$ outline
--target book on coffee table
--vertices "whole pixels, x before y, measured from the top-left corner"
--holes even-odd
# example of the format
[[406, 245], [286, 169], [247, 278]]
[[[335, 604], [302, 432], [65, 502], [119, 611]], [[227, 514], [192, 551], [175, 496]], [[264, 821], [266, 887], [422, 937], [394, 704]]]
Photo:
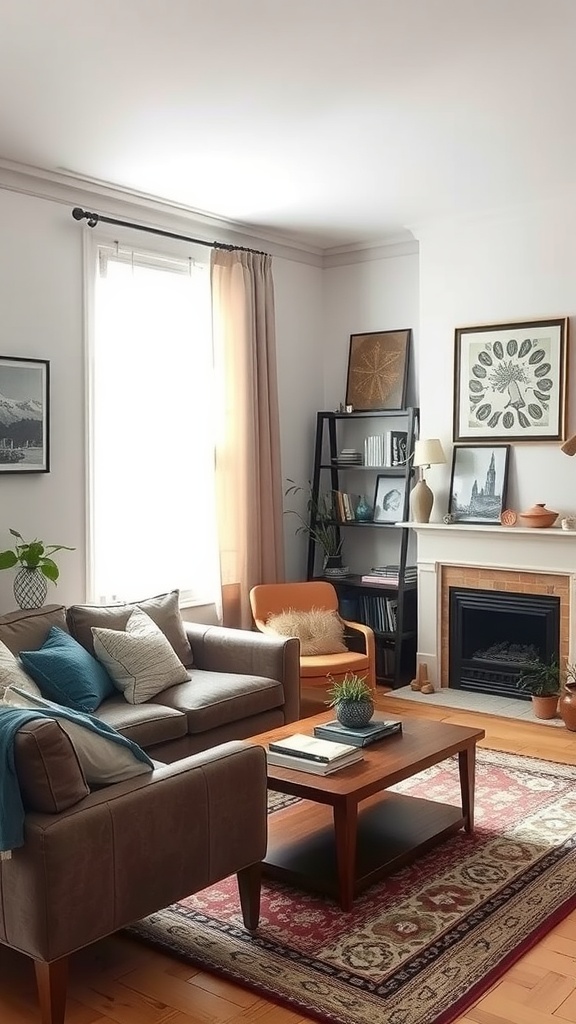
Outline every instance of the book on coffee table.
[[270, 743], [268, 748], [271, 752], [283, 754], [298, 758], [302, 758], [323, 764], [332, 764], [350, 754], [355, 753], [354, 746], [347, 743], [299, 733]]
[[344, 768], [363, 760], [362, 751], [353, 748], [351, 753], [330, 762], [325, 763], [300, 756], [294, 756], [274, 751], [269, 748], [267, 752], [268, 764], [323, 776], [334, 773]]
[[337, 719], [314, 727], [314, 735], [322, 739], [332, 739], [340, 743], [355, 747], [363, 747], [386, 737], [401, 733], [403, 724], [398, 720], [375, 720], [360, 728], [350, 728], [343, 725]]

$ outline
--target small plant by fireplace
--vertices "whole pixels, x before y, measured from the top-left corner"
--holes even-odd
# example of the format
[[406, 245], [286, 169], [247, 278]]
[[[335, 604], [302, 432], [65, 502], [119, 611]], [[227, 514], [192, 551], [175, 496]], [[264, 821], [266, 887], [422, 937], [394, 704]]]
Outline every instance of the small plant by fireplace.
[[542, 719], [549, 719], [555, 716], [560, 695], [560, 667], [554, 658], [549, 664], [536, 659], [528, 663], [519, 672], [518, 686], [524, 691], [531, 694], [535, 717]]

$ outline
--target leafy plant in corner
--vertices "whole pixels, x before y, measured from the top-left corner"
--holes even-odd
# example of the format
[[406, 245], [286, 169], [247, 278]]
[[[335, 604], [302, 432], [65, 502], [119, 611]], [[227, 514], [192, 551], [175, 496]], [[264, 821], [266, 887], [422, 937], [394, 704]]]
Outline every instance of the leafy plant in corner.
[[319, 494], [318, 499], [314, 498], [310, 481], [306, 489], [288, 478], [289, 487], [284, 491], [285, 497], [296, 497], [303, 494], [307, 494], [306, 509], [308, 516], [307, 520], [297, 509], [286, 509], [285, 514], [295, 515], [300, 523], [296, 530], [296, 534], [306, 534], [322, 548], [327, 559], [341, 556], [342, 544], [334, 518], [330, 496]]
[[0, 552], [0, 570], [11, 568], [19, 564], [25, 569], [37, 570], [44, 575], [47, 579], [56, 584], [59, 577], [59, 568], [51, 556], [59, 550], [75, 550], [74, 548], [63, 545], [47, 545], [37, 539], [27, 543], [17, 530], [9, 529], [10, 534], [18, 540], [13, 549]]
[[518, 679], [518, 685], [520, 689], [534, 697], [552, 697], [560, 695], [560, 668], [555, 659], [548, 663], [536, 659], [525, 664], [521, 670]]

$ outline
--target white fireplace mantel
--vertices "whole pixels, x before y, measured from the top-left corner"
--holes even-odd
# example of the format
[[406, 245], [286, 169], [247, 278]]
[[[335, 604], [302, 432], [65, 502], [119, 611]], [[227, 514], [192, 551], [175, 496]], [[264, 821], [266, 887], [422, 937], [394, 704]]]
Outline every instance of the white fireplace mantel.
[[418, 523], [409, 521], [398, 525], [411, 527], [417, 536], [418, 594], [418, 635], [417, 654], [418, 662], [426, 662], [431, 680], [438, 685], [442, 682], [440, 678], [440, 637], [441, 567], [451, 565], [566, 576], [569, 583], [569, 660], [574, 662], [576, 654], [576, 531], [567, 531], [557, 527], [548, 528], [512, 527], [463, 523]]

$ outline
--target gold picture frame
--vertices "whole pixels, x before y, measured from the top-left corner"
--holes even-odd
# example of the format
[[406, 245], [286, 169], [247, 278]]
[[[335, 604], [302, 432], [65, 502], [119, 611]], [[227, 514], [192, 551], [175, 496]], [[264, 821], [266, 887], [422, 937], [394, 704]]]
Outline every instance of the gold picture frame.
[[352, 406], [354, 411], [385, 411], [405, 408], [412, 329], [383, 331], [351, 335], [349, 352], [346, 394], [346, 406]]

